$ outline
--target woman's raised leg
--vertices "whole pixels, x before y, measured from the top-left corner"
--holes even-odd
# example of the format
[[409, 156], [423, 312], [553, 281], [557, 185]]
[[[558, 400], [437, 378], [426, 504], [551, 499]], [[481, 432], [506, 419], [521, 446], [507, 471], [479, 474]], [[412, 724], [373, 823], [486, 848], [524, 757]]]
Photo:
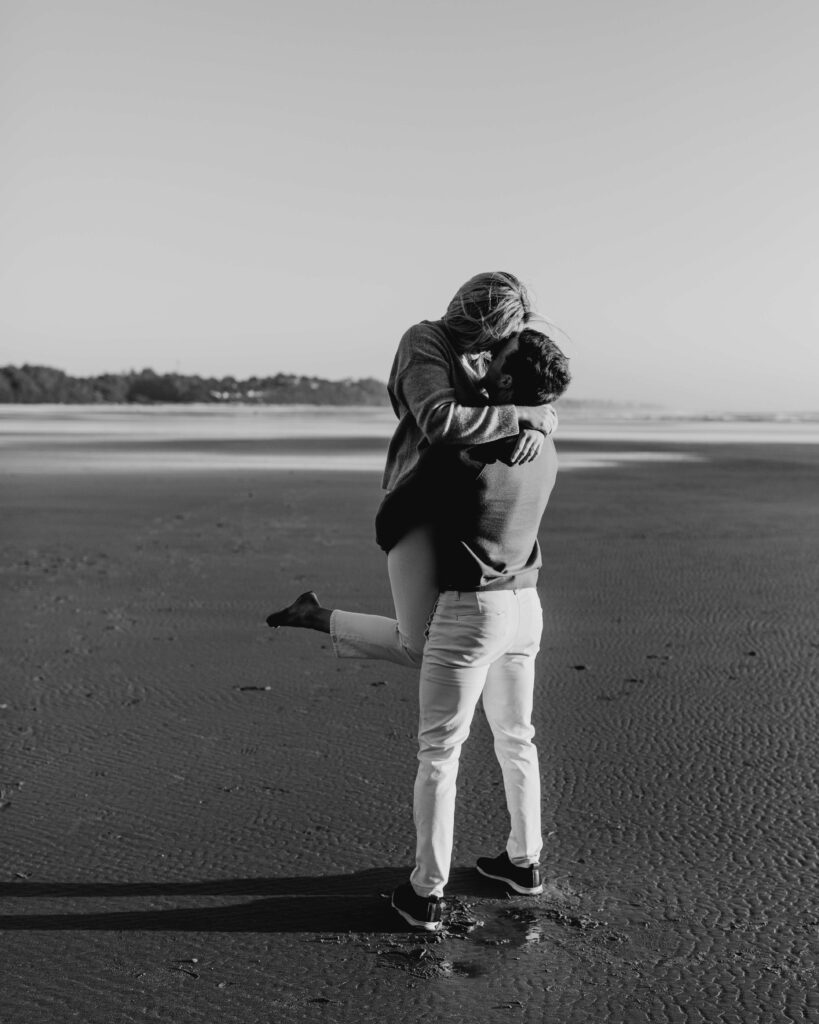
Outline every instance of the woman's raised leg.
[[338, 657], [388, 660], [399, 664], [418, 667], [421, 663], [427, 627], [438, 595], [437, 575], [432, 531], [429, 526], [419, 526], [408, 532], [388, 554], [387, 564], [396, 615], [392, 618], [323, 607], [313, 591], [303, 594], [289, 606], [267, 617], [267, 622], [271, 627], [288, 626], [314, 629], [331, 635], [335, 652]]

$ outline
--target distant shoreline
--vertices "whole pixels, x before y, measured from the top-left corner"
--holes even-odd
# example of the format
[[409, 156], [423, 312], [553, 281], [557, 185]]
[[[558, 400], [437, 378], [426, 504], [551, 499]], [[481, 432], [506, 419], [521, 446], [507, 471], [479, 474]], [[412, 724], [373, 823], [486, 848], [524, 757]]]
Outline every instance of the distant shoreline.
[[75, 377], [53, 367], [25, 365], [0, 367], [0, 404], [38, 404], [49, 403], [72, 404], [229, 404], [233, 403], [345, 405], [358, 404], [389, 405], [386, 384], [374, 378], [330, 380], [319, 377], [280, 373], [268, 376], [254, 376], [241, 380], [232, 376], [208, 377], [176, 373], [158, 374], [149, 368], [136, 372], [107, 373], [85, 377]]
[[[84, 472], [120, 474], [129, 472], [318, 471], [382, 472], [395, 417], [390, 408], [362, 406], [144, 406], [98, 405], [59, 405], [0, 406], [1, 476]], [[555, 439], [562, 470], [606, 468], [636, 462], [708, 461], [726, 448], [745, 449], [794, 446], [806, 449], [819, 446], [819, 421], [796, 422], [601, 416], [582, 409], [560, 408], [560, 426]]]
[[[0, 402], [0, 419], [18, 413], [36, 415], [50, 411], [86, 413], [101, 413], [123, 411], [146, 415], [200, 413], [211, 415], [228, 412], [271, 412], [294, 413], [323, 411], [327, 414], [375, 410], [392, 414], [389, 403], [375, 402], [350, 403], [312, 402], [273, 402], [228, 400], [205, 402], [114, 402], [110, 401], [88, 402], [29, 401], [23, 402]], [[759, 412], [710, 411], [706, 412], [673, 411], [647, 406], [592, 400], [564, 399], [555, 404], [561, 416], [572, 418], [592, 418], [596, 421], [647, 423], [678, 423], [819, 424], [819, 411]]]

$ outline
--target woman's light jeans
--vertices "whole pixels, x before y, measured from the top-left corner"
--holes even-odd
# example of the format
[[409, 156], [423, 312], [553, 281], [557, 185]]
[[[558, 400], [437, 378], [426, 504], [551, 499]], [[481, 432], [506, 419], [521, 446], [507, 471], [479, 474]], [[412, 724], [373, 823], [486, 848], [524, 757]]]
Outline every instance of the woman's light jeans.
[[430, 626], [420, 677], [419, 764], [414, 792], [414, 813], [417, 836], [416, 865], [410, 880], [419, 896], [442, 895], [449, 875], [452, 850], [457, 774], [461, 746], [468, 737], [476, 704], [481, 697], [494, 738], [494, 749], [501, 767], [511, 828], [506, 847], [510, 860], [519, 867], [539, 862], [542, 847], [539, 767], [532, 722], [535, 665], [542, 629], [542, 610], [536, 589], [441, 593]]
[[388, 554], [387, 564], [395, 611], [395, 618], [336, 610], [331, 613], [330, 631], [335, 653], [339, 658], [362, 658], [387, 660], [411, 667], [421, 666], [427, 628], [438, 595], [437, 572], [432, 531], [430, 526], [419, 526], [408, 532]]

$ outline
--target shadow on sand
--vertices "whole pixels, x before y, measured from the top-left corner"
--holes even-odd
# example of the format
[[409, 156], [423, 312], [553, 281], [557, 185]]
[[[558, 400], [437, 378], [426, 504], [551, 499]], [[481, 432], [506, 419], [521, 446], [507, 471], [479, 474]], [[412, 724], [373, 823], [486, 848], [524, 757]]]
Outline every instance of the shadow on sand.
[[[83, 882], [70, 883], [26, 882], [0, 884], [0, 896], [9, 899], [30, 898], [48, 900], [127, 898], [143, 901], [152, 897], [265, 897], [227, 905], [105, 911], [0, 915], [0, 930], [115, 930], [226, 932], [404, 932], [407, 928], [390, 906], [388, 894], [408, 876], [405, 868], [387, 867], [346, 875], [307, 877], [232, 879], [192, 882], [111, 883]], [[471, 867], [453, 870], [448, 891], [462, 895], [498, 896], [502, 887], [485, 881]]]

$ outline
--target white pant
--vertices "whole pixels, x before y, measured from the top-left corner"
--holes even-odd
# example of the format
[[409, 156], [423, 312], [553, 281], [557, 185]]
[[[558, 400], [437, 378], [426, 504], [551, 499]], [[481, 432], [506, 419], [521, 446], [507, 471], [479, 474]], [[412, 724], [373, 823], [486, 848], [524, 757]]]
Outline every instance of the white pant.
[[535, 660], [542, 630], [542, 611], [537, 591], [531, 588], [518, 591], [464, 592], [446, 591], [440, 595], [429, 629], [420, 677], [419, 764], [414, 792], [414, 814], [417, 834], [416, 865], [410, 880], [419, 896], [442, 895], [449, 875], [452, 850], [457, 771], [461, 747], [468, 736], [477, 701], [483, 694], [483, 706], [494, 736], [494, 749], [502, 770], [511, 829], [506, 848], [511, 861], [520, 867], [539, 862], [542, 845], [540, 809], [540, 776], [532, 722]]
[[387, 564], [396, 617], [390, 618], [382, 616], [333, 610], [330, 621], [330, 631], [335, 653], [337, 657], [379, 659], [416, 667], [420, 666], [424, 649], [426, 629], [438, 595], [436, 562], [431, 527], [421, 526], [413, 529], [388, 553]]

